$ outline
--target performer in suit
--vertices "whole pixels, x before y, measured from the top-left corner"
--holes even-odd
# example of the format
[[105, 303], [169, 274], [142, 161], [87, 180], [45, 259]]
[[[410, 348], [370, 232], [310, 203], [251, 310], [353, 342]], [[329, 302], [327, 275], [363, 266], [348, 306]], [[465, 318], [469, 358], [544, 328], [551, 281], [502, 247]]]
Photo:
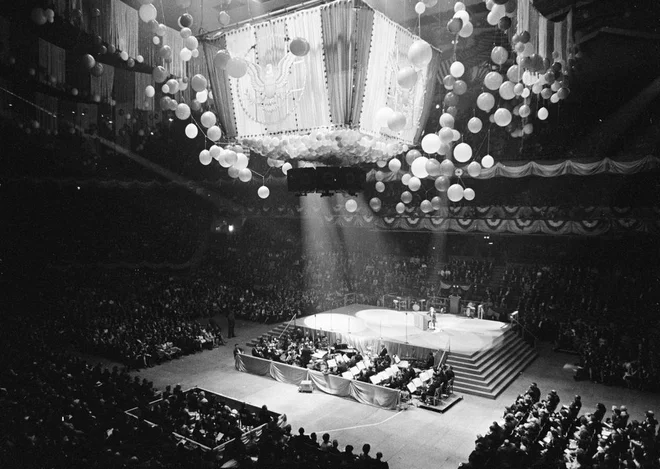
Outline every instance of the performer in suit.
[[387, 356], [388, 355], [388, 351], [385, 345], [381, 345], [381, 350], [379, 354], [379, 357], [383, 358]]

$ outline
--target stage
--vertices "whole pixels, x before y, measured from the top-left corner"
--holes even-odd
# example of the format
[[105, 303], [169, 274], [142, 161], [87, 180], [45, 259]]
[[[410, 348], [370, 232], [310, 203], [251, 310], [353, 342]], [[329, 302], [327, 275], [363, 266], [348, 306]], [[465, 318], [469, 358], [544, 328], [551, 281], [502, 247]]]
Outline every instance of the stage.
[[414, 324], [420, 324], [422, 320], [428, 320], [426, 312], [402, 311], [381, 308], [365, 305], [351, 305], [306, 317], [296, 322], [297, 326], [303, 327], [313, 333], [324, 333], [331, 338], [337, 337], [361, 350], [369, 346], [374, 347], [381, 343], [385, 343], [390, 353], [396, 353], [401, 356], [425, 357], [429, 351], [446, 350], [456, 353], [470, 355], [483, 350], [489, 349], [497, 345], [509, 325], [498, 321], [472, 319], [462, 316], [446, 314], [436, 314], [436, 330], [423, 330]]

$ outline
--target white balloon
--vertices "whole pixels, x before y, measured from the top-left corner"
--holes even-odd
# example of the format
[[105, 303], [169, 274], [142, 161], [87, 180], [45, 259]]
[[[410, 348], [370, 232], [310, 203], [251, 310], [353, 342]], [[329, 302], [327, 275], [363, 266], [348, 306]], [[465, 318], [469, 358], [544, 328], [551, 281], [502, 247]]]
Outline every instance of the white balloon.
[[491, 168], [494, 164], [494, 159], [491, 155], [487, 154], [482, 158], [481, 163], [482, 167], [487, 169]]
[[358, 206], [357, 201], [354, 199], [348, 199], [345, 204], [345, 207], [348, 212], [352, 213], [356, 211]]
[[381, 193], [385, 191], [385, 185], [382, 181], [378, 181], [375, 185], [375, 188], [377, 192]]
[[264, 186], [259, 187], [258, 191], [258, 195], [261, 199], [265, 199], [269, 197], [270, 191], [268, 187], [264, 185]]
[[476, 194], [475, 195], [475, 191], [471, 188], [465, 188], [463, 192], [463, 196], [466, 200], [470, 201], [474, 199]]
[[215, 141], [219, 141], [222, 136], [222, 132], [221, 130], [218, 126], [214, 125], [209, 128], [207, 132], [207, 136], [210, 140]]
[[465, 22], [459, 32], [459, 36], [464, 38], [468, 38], [472, 35], [474, 31], [474, 27], [472, 23], [470, 22]]
[[409, 182], [408, 185], [409, 189], [414, 192], [419, 190], [421, 187], [421, 181], [419, 178], [412, 176], [414, 177], [411, 177]]
[[428, 154], [432, 154], [437, 152], [440, 148], [442, 142], [440, 138], [437, 134], [431, 133], [424, 136], [421, 142], [421, 146], [424, 152]]
[[511, 112], [505, 108], [498, 108], [494, 114], [494, 119], [496, 124], [501, 127], [505, 127], [511, 122], [512, 118]]
[[459, 163], [464, 163], [470, 160], [472, 156], [472, 149], [469, 144], [465, 143], [459, 143], [454, 149], [454, 157]]
[[401, 179], [402, 184], [407, 186], [409, 183], [412, 176], [410, 173], [407, 173], [403, 175]]
[[405, 209], [405, 206], [403, 202], [398, 202], [395, 208], [398, 214], [400, 214], [404, 213]]
[[457, 12], [463, 10], [465, 10], [465, 4], [459, 1], [454, 4], [454, 11]]
[[446, 127], [453, 128], [455, 124], [455, 121], [454, 116], [448, 113], [443, 113], [440, 117], [439, 122], [441, 126], [442, 127]]
[[208, 91], [206, 90], [202, 90], [204, 91], [197, 92], [196, 95], [196, 100], [200, 103], [205, 103], [208, 99]]
[[401, 166], [401, 161], [396, 158], [392, 158], [388, 163], [388, 168], [393, 172], [397, 172], [400, 170]]
[[247, 157], [244, 153], [237, 153], [237, 159], [233, 166], [234, 167], [239, 170], [247, 168], [249, 161]]
[[376, 126], [379, 128], [386, 127], [389, 119], [394, 113], [393, 109], [386, 106], [381, 108], [376, 112], [375, 119]]
[[458, 202], [462, 199], [464, 195], [464, 191], [463, 187], [459, 184], [453, 184], [448, 188], [447, 193], [449, 200], [453, 202]]
[[209, 151], [205, 149], [200, 152], [199, 156], [199, 160], [201, 164], [205, 165], [209, 165], [212, 161], [212, 157]]
[[145, 95], [150, 98], [153, 98], [155, 94], [155, 90], [153, 86], [152, 85], [148, 85], [145, 89]]
[[215, 125], [216, 121], [216, 117], [214, 113], [210, 111], [205, 111], [201, 116], [200, 120], [202, 124], [204, 127], [209, 128]]
[[478, 162], [474, 161], [467, 166], [467, 170], [468, 174], [472, 177], [477, 177], [480, 175], [482, 167], [481, 166]]
[[185, 120], [185, 119], [189, 118], [191, 113], [190, 108], [187, 104], [183, 103], [179, 103], [175, 112], [176, 117], [181, 120]]
[[404, 191], [401, 195], [401, 201], [406, 204], [410, 203], [412, 201], [413, 197], [410, 191]]
[[198, 136], [198, 129], [196, 125], [192, 123], [191, 123], [187, 125], [185, 129], [185, 133], [188, 138], [193, 139]]
[[157, 15], [157, 11], [155, 5], [148, 3], [150, 4], [145, 4], [140, 6], [139, 11], [139, 16], [141, 20], [147, 23], [151, 21], [156, 19]]
[[252, 178], [252, 174], [251, 170], [247, 168], [242, 168], [244, 169], [239, 169], [239, 176], [238, 174], [239, 179], [243, 182], [249, 182]]
[[468, 122], [468, 130], [473, 133], [477, 133], [481, 131], [483, 127], [483, 124], [481, 120], [477, 117], [472, 117]]
[[414, 176], [421, 179], [427, 177], [428, 173], [426, 169], [426, 163], [429, 161], [427, 157], [421, 157], [414, 160], [411, 166], [411, 171]]
[[456, 61], [451, 64], [450, 69], [450, 73], [453, 77], [458, 78], [459, 78], [463, 75], [465, 71], [465, 67], [464, 66], [461, 62], [457, 61]]
[[537, 115], [540, 120], [545, 120], [547, 119], [549, 114], [547, 108], [543, 107], [539, 109]]

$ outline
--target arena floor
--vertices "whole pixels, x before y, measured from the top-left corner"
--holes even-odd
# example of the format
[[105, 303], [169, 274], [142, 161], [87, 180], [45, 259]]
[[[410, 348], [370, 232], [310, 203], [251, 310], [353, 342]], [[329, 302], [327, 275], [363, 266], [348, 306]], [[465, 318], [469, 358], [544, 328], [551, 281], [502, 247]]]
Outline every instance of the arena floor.
[[444, 415], [415, 408], [400, 412], [385, 410], [317, 392], [310, 394], [299, 394], [295, 386], [280, 383], [269, 378], [239, 372], [234, 369], [232, 349], [237, 342], [247, 353], [251, 353], [245, 343], [269, 330], [274, 326], [237, 321], [236, 331], [239, 337], [223, 347], [189, 356], [148, 369], [133, 373], [153, 381], [155, 386], [161, 389], [170, 384], [181, 384], [184, 388], [198, 386], [257, 405], [266, 404], [272, 410], [286, 414], [295, 431], [301, 426], [309, 433], [329, 433], [338, 440], [341, 448], [351, 443], [358, 452], [364, 442], [371, 443], [373, 453], [381, 450], [391, 469], [456, 469], [468, 456], [473, 449], [476, 435], [485, 433], [492, 421], [500, 419], [505, 406], [510, 404], [533, 381], [537, 382], [544, 396], [550, 389], [555, 389], [563, 401], [569, 401], [576, 393], [582, 396], [584, 413], [590, 411], [600, 401], [609, 408], [613, 405], [627, 404], [632, 419], [642, 419], [645, 410], [660, 411], [660, 396], [621, 388], [613, 388], [586, 382], [575, 382], [570, 371], [563, 368], [565, 364], [575, 361], [576, 356], [552, 352], [547, 345], [540, 349], [540, 357], [503, 393], [495, 401], [465, 394], [464, 399]]

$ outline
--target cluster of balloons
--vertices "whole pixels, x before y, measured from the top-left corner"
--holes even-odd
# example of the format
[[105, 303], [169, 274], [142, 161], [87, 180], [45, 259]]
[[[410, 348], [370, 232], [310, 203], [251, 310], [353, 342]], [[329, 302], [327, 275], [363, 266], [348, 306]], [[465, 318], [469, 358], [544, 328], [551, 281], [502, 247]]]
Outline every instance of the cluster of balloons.
[[484, 0], [484, 1], [489, 12], [487, 16], [487, 23], [493, 26], [497, 26], [500, 30], [505, 31], [509, 29], [512, 23], [511, 18], [515, 12], [516, 8], [516, 0]]
[[374, 163], [380, 160], [386, 161], [394, 156], [402, 153], [408, 147], [398, 142], [392, 142], [386, 143], [365, 135], [357, 131], [349, 129], [317, 129], [306, 135], [299, 135], [295, 134], [276, 136], [267, 136], [242, 139], [242, 143], [254, 151], [274, 159], [299, 159], [309, 161], [324, 161], [341, 155], [344, 164]]
[[39, 8], [33, 8], [31, 11], [31, 18], [34, 23], [41, 26], [47, 23], [53, 23], [54, 21], [55, 14], [53, 10], [49, 8], [45, 9]]
[[474, 27], [470, 20], [470, 16], [466, 9], [465, 3], [459, 1], [454, 4], [454, 14], [447, 24], [447, 28], [450, 33], [455, 34], [461, 37], [466, 38], [470, 37], [474, 31]]

